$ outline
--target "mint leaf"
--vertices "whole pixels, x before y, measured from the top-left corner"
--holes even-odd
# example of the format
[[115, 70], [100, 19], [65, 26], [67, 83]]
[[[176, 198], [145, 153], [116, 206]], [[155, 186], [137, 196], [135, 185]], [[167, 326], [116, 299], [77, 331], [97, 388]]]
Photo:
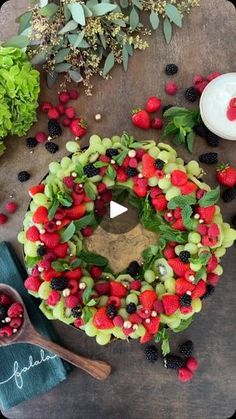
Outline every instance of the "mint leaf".
[[184, 225], [188, 230], [190, 230], [192, 229], [192, 225], [193, 223], [191, 217], [193, 213], [191, 206], [187, 205], [182, 209], [182, 217]]
[[49, 210], [48, 214], [49, 220], [52, 220], [54, 217], [56, 212], [59, 207], [59, 203], [57, 199], [54, 199], [52, 202], [52, 204]]
[[189, 233], [182, 233], [179, 231], [172, 229], [170, 226], [163, 224], [161, 226], [160, 224], [159, 230], [162, 234], [163, 238], [167, 241], [175, 241], [179, 243], [180, 244], [186, 244], [187, 238], [187, 234]]
[[196, 135], [195, 135], [194, 131], [190, 131], [187, 136], [186, 138], [186, 142], [187, 146], [189, 152], [192, 152], [193, 151], [193, 147], [195, 138]]
[[56, 198], [60, 204], [66, 207], [71, 207], [73, 202], [73, 201], [70, 195], [64, 192], [60, 191], [59, 193], [58, 191]]
[[72, 264], [70, 266], [70, 270], [73, 270], [80, 266], [81, 266], [81, 261], [82, 263], [81, 259], [77, 258], [72, 262]]
[[110, 165], [107, 167], [106, 174], [110, 179], [114, 180], [116, 177], [116, 172], [113, 166], [111, 165]]
[[198, 203], [200, 206], [205, 208], [213, 205], [217, 203], [220, 197], [220, 188], [218, 185], [216, 188], [205, 193], [205, 194], [198, 202]]
[[190, 206], [196, 204], [196, 198], [192, 196], [188, 195], [181, 195], [174, 197], [169, 201], [168, 206], [169, 209], [175, 209], [178, 207], [183, 209], [186, 206]]
[[103, 167], [108, 166], [108, 163], [106, 163], [101, 161], [97, 161], [92, 165], [96, 168], [100, 168]]
[[71, 222], [61, 234], [61, 243], [63, 243], [67, 242], [71, 239], [75, 232], [76, 228], [73, 222]]
[[90, 308], [86, 306], [87, 307], [84, 307], [82, 311], [83, 311], [82, 317], [84, 321], [85, 324], [89, 322], [89, 321], [93, 316], [93, 314]]
[[161, 347], [163, 356], [167, 356], [166, 355], [171, 352], [170, 351], [169, 336], [166, 328], [162, 328], [164, 329], [159, 330], [155, 336], [154, 337], [155, 342], [159, 342], [161, 343]]
[[25, 259], [25, 263], [28, 268], [32, 268], [42, 259], [39, 257], [33, 257], [27, 256]]
[[94, 299], [91, 299], [87, 304], [88, 307], [95, 306], [97, 303], [98, 302]]
[[125, 159], [128, 153], [128, 150], [124, 150], [118, 154], [114, 159], [119, 166], [120, 166], [124, 163], [123, 162]]
[[86, 194], [90, 199], [95, 200], [96, 198], [96, 187], [92, 182], [88, 181], [84, 183], [84, 189]]
[[83, 292], [83, 304], [85, 305], [90, 301], [90, 297], [92, 292], [92, 288], [88, 287], [87, 286]]
[[203, 275], [205, 274], [206, 270], [205, 266], [204, 268], [203, 266], [201, 269], [196, 272], [194, 281], [193, 282], [196, 286], [200, 280], [201, 280]]
[[185, 330], [190, 326], [194, 319], [194, 316], [190, 317], [189, 319], [185, 320], [182, 319], [180, 324], [177, 328], [173, 329], [172, 330], [176, 333], [177, 333], [181, 332]]
[[83, 250], [78, 255], [82, 260], [82, 261], [89, 265], [94, 265], [92, 264], [99, 266], [104, 267], [108, 265], [108, 260], [104, 257], [95, 253], [91, 252], [87, 252]]
[[58, 272], [64, 272], [65, 270], [69, 270], [70, 266], [69, 267], [69, 263], [67, 259], [57, 259], [57, 260], [52, 262], [51, 265], [54, 270]]
[[95, 215], [94, 217], [94, 212], [90, 212], [89, 214], [81, 218], [77, 221], [74, 221], [74, 224], [77, 231], [82, 229], [89, 225], [94, 225], [96, 222]]

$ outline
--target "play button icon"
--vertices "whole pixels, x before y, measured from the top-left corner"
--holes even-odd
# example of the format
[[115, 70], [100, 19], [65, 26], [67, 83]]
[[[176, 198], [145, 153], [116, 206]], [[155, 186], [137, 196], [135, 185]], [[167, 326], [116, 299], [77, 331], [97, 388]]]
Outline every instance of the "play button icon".
[[111, 201], [110, 204], [110, 217], [111, 219], [115, 218], [128, 211], [128, 208], [114, 201]]

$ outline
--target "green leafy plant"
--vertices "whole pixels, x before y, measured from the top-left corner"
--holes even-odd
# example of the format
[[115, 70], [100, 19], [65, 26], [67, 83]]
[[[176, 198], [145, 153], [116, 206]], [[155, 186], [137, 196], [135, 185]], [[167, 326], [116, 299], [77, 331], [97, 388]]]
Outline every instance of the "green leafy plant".
[[[38, 105], [37, 101], [40, 89], [39, 82], [39, 72], [33, 68], [26, 55], [22, 50], [14, 47], [0, 47], [0, 140], [3, 139], [8, 135], [13, 135], [22, 136], [27, 132], [36, 119], [36, 110]], [[5, 148], [4, 143], [0, 141], [0, 155], [4, 153]]]

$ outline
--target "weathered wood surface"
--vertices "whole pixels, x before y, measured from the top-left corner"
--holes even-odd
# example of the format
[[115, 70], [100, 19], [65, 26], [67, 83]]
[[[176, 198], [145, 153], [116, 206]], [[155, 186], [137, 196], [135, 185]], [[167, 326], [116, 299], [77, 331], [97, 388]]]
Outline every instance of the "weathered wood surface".
[[[94, 340], [56, 321], [55, 326], [63, 338], [64, 344], [78, 352], [95, 358], [109, 361], [114, 368], [110, 379], [103, 383], [97, 382], [79, 370], [74, 370], [66, 381], [50, 392], [30, 401], [25, 402], [5, 413], [8, 418], [37, 418], [92, 419], [96, 418], [159, 419], [192, 419], [229, 418], [235, 410], [236, 370], [235, 347], [235, 316], [236, 296], [234, 289], [236, 264], [235, 247], [229, 250], [224, 260], [224, 275], [213, 298], [204, 303], [204, 309], [189, 330], [181, 336], [175, 336], [173, 348], [185, 338], [192, 338], [195, 343], [195, 354], [200, 362], [200, 369], [191, 383], [183, 385], [178, 382], [175, 372], [165, 371], [159, 362], [156, 366], [149, 365], [144, 359], [142, 349], [138, 343], [134, 342], [127, 344], [117, 341], [105, 347], [99, 347]], [[131, 60], [128, 72], [125, 74], [121, 68], [116, 67], [112, 73], [113, 80], [106, 82], [101, 79], [96, 81], [93, 98], [89, 98], [82, 94], [78, 102], [78, 111], [88, 119], [90, 131], [107, 136], [126, 130], [131, 132], [141, 139], [143, 134], [131, 125], [129, 117], [131, 109], [142, 104], [149, 95], [156, 94], [164, 97], [165, 103], [185, 104], [181, 89], [176, 98], [171, 100], [163, 95], [165, 80], [162, 69], [166, 63], [173, 62], [179, 65], [180, 71], [176, 78], [178, 85], [188, 87], [191, 83], [193, 75], [197, 73], [207, 74], [213, 71], [227, 72], [235, 70], [236, 58], [235, 38], [236, 30], [234, 6], [223, 0], [202, 0], [202, 6], [184, 20], [184, 26], [181, 31], [177, 31], [171, 44], [167, 46], [158, 32], [153, 34], [150, 40], [150, 47], [146, 52], [138, 53]], [[16, 234], [20, 230], [23, 217], [28, 205], [27, 189], [29, 184], [35, 184], [45, 175], [49, 163], [54, 158], [39, 145], [32, 155], [27, 150], [22, 139], [8, 140], [6, 152], [0, 163], [0, 210], [12, 193], [19, 204], [19, 209], [6, 226], [1, 226], [0, 239], [10, 241], [21, 256], [21, 248], [16, 242]], [[0, 14], [0, 40], [5, 39], [15, 32], [14, 16], [19, 15], [25, 8], [26, 0], [13, 0], [4, 5]], [[236, 164], [236, 144], [223, 140], [218, 150], [221, 159]], [[29, 170], [32, 176], [30, 181], [20, 186], [16, 178], [17, 171]], [[42, 81], [41, 99], [56, 99], [56, 88], [49, 92]], [[236, 212], [235, 204], [221, 205], [226, 221]], [[193, 154], [194, 158], [204, 151], [208, 150], [204, 141], [198, 138]], [[60, 151], [55, 157], [59, 158], [65, 155], [64, 143], [70, 138], [67, 132], [63, 139], [58, 140]], [[39, 113], [39, 122], [32, 128], [32, 134], [46, 126], [46, 118]], [[207, 168], [206, 181], [214, 185], [214, 168]], [[125, 262], [129, 249], [125, 244], [119, 251], [119, 256]], [[108, 252], [110, 246], [108, 238], [104, 232], [100, 238]], [[96, 123], [93, 118], [95, 113], [101, 113], [103, 117], [102, 122]], [[188, 152], [179, 148], [179, 154], [189, 160]], [[158, 139], [158, 135], [154, 131], [151, 136]], [[87, 137], [82, 144], [86, 145]], [[131, 231], [129, 244], [132, 239]]]

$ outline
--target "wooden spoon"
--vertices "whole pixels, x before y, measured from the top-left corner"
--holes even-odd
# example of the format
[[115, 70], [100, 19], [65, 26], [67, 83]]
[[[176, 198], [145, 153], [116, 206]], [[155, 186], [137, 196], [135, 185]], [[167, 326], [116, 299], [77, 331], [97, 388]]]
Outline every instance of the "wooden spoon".
[[88, 373], [95, 378], [100, 380], [104, 380], [110, 375], [111, 369], [110, 365], [102, 361], [89, 359], [85, 357], [78, 355], [67, 349], [53, 342], [48, 340], [36, 331], [30, 320], [24, 303], [18, 292], [13, 288], [5, 284], [0, 284], [0, 292], [6, 293], [15, 302], [20, 302], [24, 309], [22, 326], [17, 332], [10, 337], [5, 337], [7, 336], [0, 337], [0, 346], [5, 346], [18, 343], [30, 343], [41, 347], [54, 353], [65, 360]]

